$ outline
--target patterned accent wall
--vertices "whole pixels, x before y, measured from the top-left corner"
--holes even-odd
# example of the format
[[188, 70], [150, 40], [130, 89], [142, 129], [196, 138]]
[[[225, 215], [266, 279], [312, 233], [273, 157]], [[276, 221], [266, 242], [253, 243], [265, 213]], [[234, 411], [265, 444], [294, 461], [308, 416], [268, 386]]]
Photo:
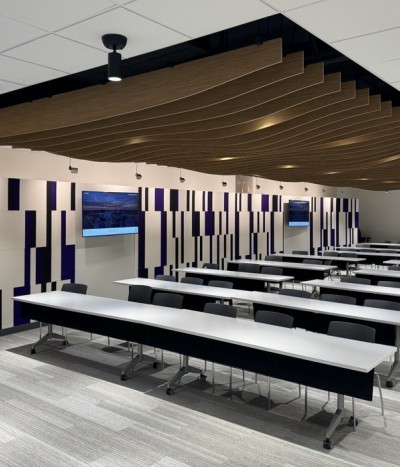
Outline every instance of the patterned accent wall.
[[[140, 190], [141, 208], [141, 222], [138, 253], [138, 276], [143, 277], [153, 277], [157, 274], [171, 274], [174, 267], [199, 266], [204, 262], [214, 262], [225, 268], [225, 260], [244, 258], [263, 259], [266, 254], [284, 251], [284, 236], [285, 220], [282, 196], [277, 195], [242, 193], [226, 193], [155, 188], [144, 188]], [[357, 241], [358, 221], [358, 200], [326, 198], [310, 198], [310, 227], [307, 232], [309, 238], [310, 252], [315, 254], [329, 247], [348, 245]]]
[[21, 315], [19, 306], [11, 300], [12, 296], [59, 289], [61, 281], [75, 281], [75, 184], [64, 182], [12, 179], [0, 179], [0, 188], [2, 192], [0, 210], [1, 219], [0, 226], [0, 255], [1, 259], [0, 288], [1, 296], [0, 329], [16, 326], [30, 322]]

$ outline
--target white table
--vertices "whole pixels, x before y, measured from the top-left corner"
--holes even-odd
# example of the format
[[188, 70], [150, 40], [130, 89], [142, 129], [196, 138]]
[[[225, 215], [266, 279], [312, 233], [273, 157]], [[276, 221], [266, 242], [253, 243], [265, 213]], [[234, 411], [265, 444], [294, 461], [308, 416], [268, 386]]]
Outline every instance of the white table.
[[273, 256], [281, 257], [285, 259], [297, 259], [301, 260], [308, 259], [315, 259], [324, 261], [329, 260], [338, 264], [344, 265], [346, 269], [346, 273], [349, 274], [349, 264], [358, 264], [362, 262], [365, 262], [365, 258], [361, 258], [356, 256], [354, 257], [346, 257], [323, 255], [314, 255], [292, 254], [284, 254], [278, 253], [280, 254], [273, 254]]
[[377, 282], [381, 280], [389, 280], [400, 281], [400, 271], [391, 270], [373, 269], [367, 269], [369, 270], [355, 271], [355, 275], [364, 278], [368, 278], [372, 281], [372, 285], [376, 285]]
[[399, 266], [400, 264], [400, 260], [387, 260], [383, 262], [383, 264], [388, 265], [392, 265]]
[[172, 270], [175, 272], [184, 273], [187, 275], [200, 277], [205, 276], [209, 277], [209, 280], [214, 279], [227, 279], [234, 282], [234, 287], [239, 289], [254, 290], [254, 288], [263, 289], [266, 282], [268, 292], [270, 289], [270, 284], [273, 283], [281, 284], [287, 281], [293, 281], [295, 277], [286, 275], [274, 275], [243, 272], [216, 269], [212, 269], [189, 267], [184, 268], [176, 268]]
[[[331, 448], [331, 435], [344, 417], [344, 394], [372, 401], [374, 367], [390, 358], [397, 350], [393, 347], [377, 344], [373, 344], [308, 332], [298, 329], [289, 329], [257, 323], [251, 320], [227, 318], [189, 310], [180, 310], [99, 297], [57, 291], [14, 297], [21, 305], [22, 314], [31, 319], [72, 327], [78, 322], [83, 330], [102, 334], [106, 332], [110, 336], [158, 346], [176, 352], [225, 364], [276, 377], [338, 393], [337, 410], [326, 433], [324, 447]], [[178, 374], [185, 371], [182, 367]]]
[[[295, 277], [298, 280], [304, 280], [312, 278], [324, 278], [325, 274], [329, 274], [333, 270], [337, 269], [337, 266], [329, 265], [319, 265], [296, 262], [278, 261], [241, 259], [239, 260], [231, 260], [227, 261], [228, 267], [230, 269], [230, 265], [249, 264], [255, 264], [261, 267], [265, 266], [269, 266], [281, 268], [289, 270], [288, 274]], [[322, 260], [322, 257], [318, 258]], [[304, 277], [305, 274], [308, 277]]]

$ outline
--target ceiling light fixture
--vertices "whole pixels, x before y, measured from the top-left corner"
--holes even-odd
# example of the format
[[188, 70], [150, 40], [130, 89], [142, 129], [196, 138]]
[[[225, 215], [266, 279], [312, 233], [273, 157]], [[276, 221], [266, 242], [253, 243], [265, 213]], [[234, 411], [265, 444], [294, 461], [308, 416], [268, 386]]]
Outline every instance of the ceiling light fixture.
[[72, 159], [70, 158], [69, 170], [71, 173], [72, 174], [77, 174], [79, 170], [78, 167], [73, 167], [71, 164]]
[[283, 187], [282, 182], [280, 182], [279, 189], [282, 190], [284, 189], [284, 185]]
[[142, 174], [138, 173], [138, 163], [136, 163], [136, 169], [135, 178], [138, 180], [142, 179]]
[[185, 182], [185, 178], [183, 177], [182, 176], [182, 172], [180, 168], [180, 174], [179, 179], [180, 183], [184, 183]]
[[308, 189], [307, 185], [305, 181], [305, 186], [304, 191], [307, 192], [309, 191], [309, 187]]
[[258, 183], [257, 177], [255, 180], [256, 180], [256, 188], [258, 191], [261, 187]]
[[108, 55], [108, 80], [113, 81], [121, 81], [121, 55], [115, 51], [118, 50], [122, 50], [126, 46], [127, 40], [125, 36], [117, 34], [107, 34], [102, 36], [102, 40], [105, 47], [112, 50]]
[[222, 186], [225, 187], [227, 186], [227, 182], [225, 181], [223, 175], [222, 178]]

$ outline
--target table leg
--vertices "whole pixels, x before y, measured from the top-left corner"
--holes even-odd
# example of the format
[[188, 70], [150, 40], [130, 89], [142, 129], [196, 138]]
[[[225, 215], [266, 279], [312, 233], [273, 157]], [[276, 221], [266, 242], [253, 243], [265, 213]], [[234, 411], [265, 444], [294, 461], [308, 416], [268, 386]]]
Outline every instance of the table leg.
[[337, 408], [326, 433], [326, 437], [323, 442], [323, 447], [326, 449], [331, 449], [332, 443], [330, 438], [333, 433], [336, 429], [344, 417], [344, 395], [338, 393], [337, 398]]
[[56, 333], [53, 332], [53, 325], [49, 323], [48, 326], [48, 331], [44, 336], [40, 337], [40, 339], [32, 345], [31, 350], [31, 354], [35, 354], [36, 352], [36, 347], [41, 344], [42, 344], [51, 339], [54, 339], [61, 340], [64, 345], [67, 343], [66, 338], [64, 335], [60, 335]]
[[269, 281], [267, 281], [267, 285], [266, 290], [268, 292], [270, 292], [271, 286]]
[[193, 367], [189, 365], [189, 357], [186, 355], [187, 356], [183, 356], [183, 360], [182, 365], [178, 371], [168, 382], [166, 392], [169, 396], [173, 394], [173, 385], [178, 381], [185, 375], [189, 373], [199, 373], [199, 378], [204, 379], [207, 377], [203, 374], [203, 370]]
[[[132, 354], [132, 359], [130, 361], [121, 372], [121, 380], [126, 382], [128, 378], [128, 374], [131, 370], [134, 375], [135, 366], [137, 363], [142, 362], [144, 357], [148, 358], [149, 359], [153, 362], [153, 368], [157, 368], [157, 367], [159, 363], [157, 359], [152, 357], [143, 355], [143, 346], [142, 344], [138, 344], [138, 352], [136, 356], [134, 358]], [[133, 345], [132, 347], [132, 352], [133, 354]]]
[[393, 387], [393, 382], [391, 378], [399, 366], [400, 358], [400, 349], [399, 330], [399, 326], [396, 326], [396, 344], [397, 350], [395, 354], [393, 363], [388, 374], [387, 380], [386, 383], [386, 387], [391, 388]]

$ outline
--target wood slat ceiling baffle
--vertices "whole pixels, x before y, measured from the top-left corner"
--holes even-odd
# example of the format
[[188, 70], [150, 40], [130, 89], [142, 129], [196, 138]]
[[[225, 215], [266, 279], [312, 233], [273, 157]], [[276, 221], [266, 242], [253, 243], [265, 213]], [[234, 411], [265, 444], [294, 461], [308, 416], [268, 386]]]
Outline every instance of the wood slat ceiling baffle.
[[0, 145], [50, 152], [76, 159], [109, 162], [144, 162], [224, 175], [237, 174], [269, 178], [281, 181], [309, 182], [332, 186], [350, 186], [377, 190], [400, 189], [400, 110], [376, 95], [370, 96], [368, 89], [356, 89], [355, 82], [342, 82], [340, 74], [325, 74], [322, 62], [305, 67], [302, 52], [282, 57], [281, 40], [273, 40], [260, 45], [248, 47], [125, 79], [120, 83], [93, 87], [0, 110]]

